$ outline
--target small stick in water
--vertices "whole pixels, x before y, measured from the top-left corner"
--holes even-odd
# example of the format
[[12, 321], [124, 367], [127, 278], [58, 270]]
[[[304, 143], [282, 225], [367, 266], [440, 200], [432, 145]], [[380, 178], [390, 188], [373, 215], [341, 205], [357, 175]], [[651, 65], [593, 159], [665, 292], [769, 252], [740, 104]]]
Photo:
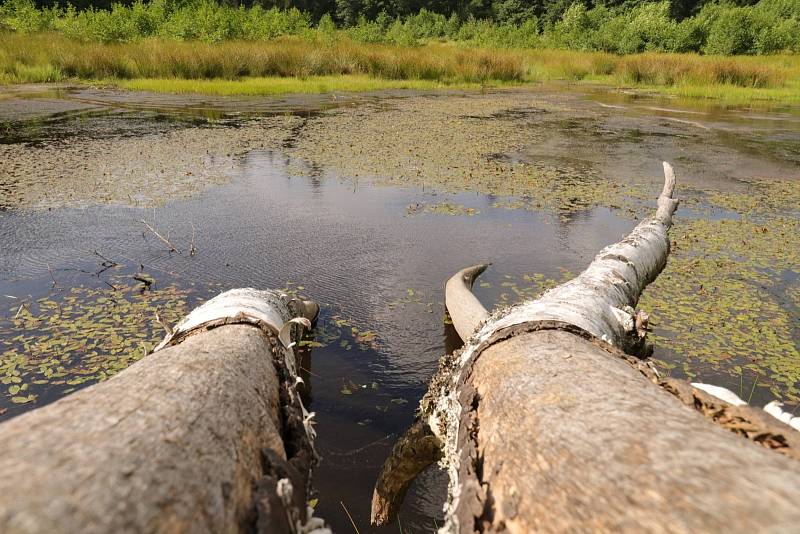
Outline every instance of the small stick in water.
[[170, 252], [175, 252], [181, 255], [181, 251], [174, 246], [171, 242], [160, 234], [150, 225], [143, 219], [139, 221], [145, 225], [147, 229], [148, 229], [159, 239], [166, 244], [170, 248]]
[[356, 533], [356, 534], [360, 534], [359, 530], [356, 525], [352, 517], [344, 503], [340, 499], [340, 503], [342, 507], [347, 515]]

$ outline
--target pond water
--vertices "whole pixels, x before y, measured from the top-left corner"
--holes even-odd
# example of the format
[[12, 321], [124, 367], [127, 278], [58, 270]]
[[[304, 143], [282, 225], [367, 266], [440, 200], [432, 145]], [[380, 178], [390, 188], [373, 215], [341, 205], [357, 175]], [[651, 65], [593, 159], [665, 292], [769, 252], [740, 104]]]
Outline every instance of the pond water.
[[[320, 493], [320, 513], [333, 521], [342, 514], [338, 500], [343, 500], [359, 523], [365, 526], [375, 475], [398, 433], [410, 422], [414, 410], [451, 336], [443, 321], [443, 282], [461, 267], [490, 259], [497, 265], [487, 272], [477, 294], [490, 307], [521, 273], [538, 273], [561, 279], [561, 269], [577, 270], [602, 246], [623, 236], [633, 225], [603, 208], [584, 213], [566, 223], [555, 216], [490, 207], [495, 199], [469, 194], [444, 196], [413, 189], [360, 186], [334, 180], [316, 180], [288, 175], [286, 159], [272, 152], [245, 155], [231, 184], [218, 187], [190, 200], [171, 202], [158, 210], [100, 206], [87, 209], [4, 213], [0, 241], [3, 252], [0, 294], [36, 301], [42, 295], [57, 300], [73, 286], [90, 285], [108, 297], [121, 276], [144, 271], [156, 281], [150, 291], [157, 293], [161, 285], [192, 283], [191, 301], [207, 298], [224, 289], [243, 286], [296, 288], [322, 305], [320, 346], [313, 349], [311, 357], [312, 408], [317, 414], [320, 451], [325, 460], [314, 478]], [[479, 210], [479, 215], [410, 214], [408, 206], [445, 200]], [[70, 384], [31, 386], [39, 394], [38, 405], [58, 397]], [[425, 510], [409, 512], [408, 527], [423, 526], [414, 517], [432, 515], [440, 506], [421, 500]], [[147, 220], [183, 252], [173, 253], [139, 221]], [[121, 264], [96, 275], [104, 260], [94, 252]], [[28, 407], [3, 401], [8, 417]], [[367, 341], [359, 343], [351, 328], [356, 328]], [[194, 231], [196, 254], [188, 254]], [[10, 315], [18, 299], [8, 299]]]
[[[397, 435], [407, 427], [440, 357], [459, 343], [444, 315], [443, 284], [457, 269], [480, 262], [494, 262], [476, 286], [476, 294], [488, 308], [534, 296], [543, 289], [582, 270], [602, 247], [619, 239], [635, 226], [636, 220], [601, 206], [568, 213], [494, 207], [510, 199], [475, 193], [443, 193], [415, 187], [372, 186], [369, 182], [326, 176], [278, 150], [254, 150], [234, 159], [229, 182], [158, 206], [95, 205], [37, 210], [12, 208], [0, 212], [0, 338], [7, 387], [19, 386], [14, 395], [0, 397], [0, 421], [55, 399], [130, 364], [130, 353], [144, 354], [160, 334], [152, 313], [157, 309], [167, 322], [175, 322], [187, 309], [225, 289], [236, 287], [284, 288], [312, 298], [323, 306], [314, 345], [304, 367], [311, 385], [311, 410], [317, 413], [318, 449], [324, 459], [314, 476], [319, 512], [340, 533], [351, 529], [345, 506], [362, 532], [368, 531], [372, 484]], [[154, 110], [140, 98], [134, 106], [118, 95], [91, 95], [83, 90], [39, 99], [41, 105], [20, 96], [19, 116], [8, 116], [4, 143], [47, 143], [81, 132], [98, 135], [114, 131], [134, 136], [206, 123], [203, 114], [235, 127], [238, 113], [308, 112], [333, 104], [328, 97], [267, 102], [260, 109], [253, 101], [173, 99], [172, 108]], [[431, 468], [413, 485], [400, 516], [403, 532], [431, 532], [439, 521], [446, 483], [443, 474]], [[562, 131], [547, 146], [520, 152], [518, 159], [555, 156], [592, 159], [592, 150], [570, 150]], [[772, 399], [768, 389], [757, 388], [751, 397], [756, 404]], [[791, 155], [774, 159], [774, 169], [790, 168], [795, 162]], [[347, 104], [405, 95], [352, 96]], [[154, 236], [145, 222], [165, 237], [179, 253]], [[718, 373], [708, 369], [700, 378], [719, 383]], [[589, 97], [608, 105], [621, 105], [597, 94]], [[789, 270], [787, 284], [797, 284], [796, 271]], [[788, 123], [779, 120], [774, 131], [784, 132]], [[661, 350], [660, 357], [675, 360], [680, 357]], [[117, 342], [104, 345], [110, 331]], [[377, 530], [398, 531], [400, 524]], [[84, 114], [76, 127], [74, 113]]]

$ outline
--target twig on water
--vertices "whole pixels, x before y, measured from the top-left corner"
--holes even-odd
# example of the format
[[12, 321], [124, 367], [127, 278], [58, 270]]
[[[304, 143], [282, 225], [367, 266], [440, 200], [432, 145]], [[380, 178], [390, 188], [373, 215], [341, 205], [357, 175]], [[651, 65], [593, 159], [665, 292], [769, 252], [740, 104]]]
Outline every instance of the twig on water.
[[47, 267], [52, 281], [52, 287], [55, 288], [58, 286], [57, 282], [54, 276], [52, 269], [49, 264], [50, 263], [47, 263]]
[[145, 273], [138, 273], [134, 274], [132, 278], [140, 282], [144, 285], [144, 290], [149, 290], [152, 285], [155, 281], [155, 279]]
[[101, 264], [102, 266], [107, 267], [115, 266], [119, 265], [118, 263], [106, 257], [100, 253], [96, 250], [94, 250], [94, 254], [104, 260]]
[[140, 222], [145, 225], [147, 229], [151, 231], [156, 237], [164, 243], [170, 248], [170, 252], [175, 252], [181, 255], [181, 251], [174, 246], [171, 242], [156, 231], [152, 226], [142, 219]]
[[193, 223], [190, 223], [192, 228], [192, 237], [190, 245], [190, 250], [189, 252], [190, 256], [194, 256], [196, 254], [197, 250], [195, 246], [195, 233], [196, 235], [195, 227]]
[[112, 284], [107, 281], [102, 281], [112, 289], [116, 291], [118, 290], [118, 288]]
[[394, 436], [394, 433], [390, 433], [385, 436], [360, 447], [342, 452], [338, 452], [331, 450], [327, 450], [326, 453], [328, 455], [344, 457], [347, 456], [351, 456], [369, 448], [373, 446], [381, 443], [385, 441]]
[[360, 534], [359, 530], [356, 525], [352, 517], [344, 503], [340, 499], [340, 503], [342, 507], [347, 515], [356, 533], [356, 534]]
[[758, 381], [759, 377], [759, 373], [755, 373], [755, 378], [749, 395], [747, 401], [748, 404], [750, 404], [752, 397]]
[[312, 376], [321, 379], [323, 379], [323, 377], [302, 366], [299, 366], [299, 370], [300, 369], [308, 373]]

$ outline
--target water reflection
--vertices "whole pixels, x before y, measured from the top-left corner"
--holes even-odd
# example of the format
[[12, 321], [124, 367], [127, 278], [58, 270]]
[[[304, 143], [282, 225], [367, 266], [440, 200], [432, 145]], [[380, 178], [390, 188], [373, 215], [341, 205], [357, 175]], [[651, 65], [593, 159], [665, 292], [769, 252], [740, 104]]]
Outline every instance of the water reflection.
[[[367, 526], [371, 488], [379, 468], [397, 435], [408, 423], [440, 356], [461, 343], [450, 327], [443, 325], [443, 282], [462, 266], [489, 259], [495, 264], [475, 291], [489, 308], [497, 302], [511, 273], [537, 272], [559, 278], [562, 269], [578, 270], [599, 248], [617, 238], [635, 224], [602, 208], [584, 213], [567, 222], [554, 215], [491, 208], [494, 199], [472, 194], [444, 195], [413, 189], [401, 189], [291, 176], [292, 161], [272, 152], [254, 152], [241, 159], [233, 181], [192, 199], [172, 202], [157, 210], [104, 206], [36, 212], [14, 211], [3, 214], [0, 237], [1, 294], [35, 298], [52, 292], [51, 273], [61, 288], [89, 284], [101, 287], [113, 277], [145, 271], [156, 279], [155, 293], [166, 283], [195, 284], [197, 300], [234, 286], [285, 287], [307, 294], [322, 304], [317, 340], [325, 345], [302, 357], [302, 372], [312, 388], [306, 392], [317, 415], [320, 450], [325, 460], [314, 478], [320, 493], [320, 513], [341, 530], [349, 527], [338, 500], [344, 501], [359, 525]], [[404, 530], [431, 529], [429, 489], [423, 480], [402, 513]], [[416, 202], [439, 202], [443, 200], [479, 209], [480, 215], [469, 217], [424, 213], [408, 216], [405, 207]], [[144, 218], [180, 248], [187, 248], [193, 234], [197, 254], [173, 254], [141, 224]], [[109, 270], [97, 269], [101, 260], [95, 251], [121, 265]], [[57, 388], [36, 400], [37, 406], [58, 397]]]

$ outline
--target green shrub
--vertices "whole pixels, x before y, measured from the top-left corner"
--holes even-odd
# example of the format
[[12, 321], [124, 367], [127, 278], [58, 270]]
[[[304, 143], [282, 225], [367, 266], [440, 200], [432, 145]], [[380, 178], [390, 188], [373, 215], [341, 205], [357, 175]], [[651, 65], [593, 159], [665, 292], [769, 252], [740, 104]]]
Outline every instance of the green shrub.
[[587, 12], [586, 6], [581, 3], [573, 3], [564, 13], [561, 19], [556, 23], [548, 34], [548, 42], [558, 47], [580, 50], [591, 49], [591, 35], [592, 29], [591, 20]]
[[755, 51], [760, 54], [768, 54], [782, 52], [800, 52], [800, 20], [793, 18], [780, 21], [776, 25], [763, 27], [755, 38]]
[[495, 18], [500, 25], [522, 26], [525, 22], [536, 18], [535, 11], [533, 5], [527, 4], [521, 0], [502, 0], [494, 4], [494, 12]]
[[[96, 42], [130, 42], [154, 36], [176, 40], [215, 43], [230, 40], [265, 41], [296, 34], [312, 42], [335, 44], [344, 37], [363, 43], [389, 43], [412, 46], [438, 40], [454, 40], [477, 46], [501, 48], [560, 48], [628, 54], [651, 51], [664, 52], [699, 52], [719, 55], [800, 52], [800, 0], [762, 0], [751, 6], [739, 7], [724, 0], [710, 0], [693, 16], [677, 22], [671, 15], [670, 3], [666, 1], [614, 0], [589, 9], [584, 1], [575, 2], [563, 9], [568, 0], [551, 0], [543, 7], [525, 0], [470, 0], [459, 13], [481, 13], [484, 18], [466, 17], [453, 13], [448, 16], [424, 9], [404, 17], [390, 18], [385, 9], [402, 13], [401, 4], [384, 0], [339, 0], [336, 20], [349, 24], [338, 30], [330, 14], [323, 14], [315, 27], [310, 14], [296, 9], [263, 8], [273, 0], [260, 0], [251, 7], [233, 7], [222, 0], [122, 0], [108, 9], [36, 8], [34, 0], [0, 0], [0, 30], [29, 34], [54, 30], [76, 40]], [[538, 19], [536, 10], [545, 10]]]
[[710, 26], [704, 50], [708, 54], [731, 55], [752, 53], [754, 46], [755, 37], [752, 25], [751, 9], [746, 8], [730, 8], [722, 10]]
[[683, 53], [688, 52], [696, 52], [701, 50], [707, 38], [707, 28], [698, 18], [686, 18], [677, 24], [671, 39], [671, 51]]
[[50, 28], [55, 20], [60, 16], [60, 12], [59, 8], [39, 9], [38, 10], [33, 0], [7, 0], [0, 8], [0, 28], [3, 27], [22, 33], [33, 33], [46, 30]]
[[385, 38], [387, 42], [405, 46], [412, 46], [418, 43], [413, 33], [407, 25], [398, 17], [391, 24], [386, 31]]
[[385, 28], [379, 21], [369, 21], [362, 15], [358, 20], [356, 25], [346, 30], [347, 36], [356, 41], [366, 43], [377, 43], [385, 41]]

